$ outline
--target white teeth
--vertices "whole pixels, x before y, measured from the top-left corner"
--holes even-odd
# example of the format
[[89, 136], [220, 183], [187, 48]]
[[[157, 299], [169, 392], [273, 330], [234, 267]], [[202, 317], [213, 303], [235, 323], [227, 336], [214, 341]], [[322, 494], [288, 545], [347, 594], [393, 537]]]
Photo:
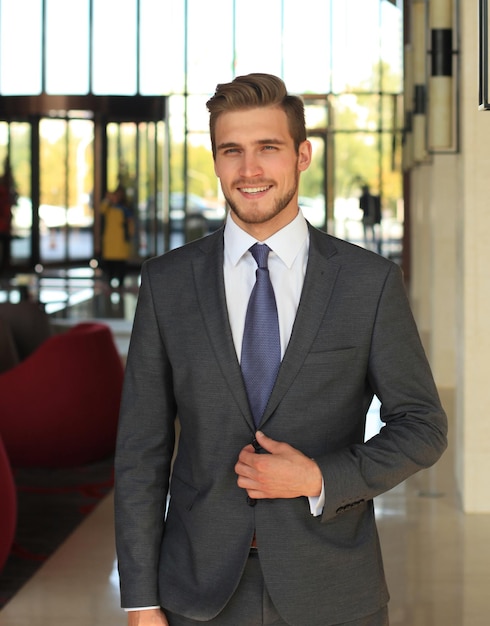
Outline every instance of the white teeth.
[[255, 188], [241, 188], [241, 191], [245, 193], [257, 193], [268, 190], [268, 186], [263, 186], [265, 187]]

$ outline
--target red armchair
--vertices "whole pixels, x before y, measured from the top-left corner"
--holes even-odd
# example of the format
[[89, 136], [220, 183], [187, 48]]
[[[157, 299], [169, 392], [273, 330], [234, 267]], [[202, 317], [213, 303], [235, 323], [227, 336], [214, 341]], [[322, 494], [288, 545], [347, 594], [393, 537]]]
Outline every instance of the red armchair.
[[111, 330], [107, 325], [98, 323], [80, 323], [66, 332], [49, 337], [36, 351], [16, 366], [0, 375], [0, 434], [13, 467], [41, 466], [46, 467], [66, 467], [86, 464], [109, 457], [114, 451], [123, 375], [123, 364], [114, 342]]
[[15, 485], [9, 461], [0, 436], [0, 541], [0, 572], [1, 572], [10, 552], [11, 547], [14, 539], [17, 519], [17, 497]]

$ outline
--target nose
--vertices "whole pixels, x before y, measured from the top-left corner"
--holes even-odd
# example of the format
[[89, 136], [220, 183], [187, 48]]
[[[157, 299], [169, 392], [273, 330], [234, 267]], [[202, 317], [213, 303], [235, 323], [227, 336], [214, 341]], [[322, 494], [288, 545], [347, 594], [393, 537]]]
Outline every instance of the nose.
[[252, 152], [248, 153], [244, 152], [242, 155], [242, 159], [240, 165], [240, 175], [245, 178], [254, 177], [262, 175], [263, 171], [258, 158], [256, 154]]

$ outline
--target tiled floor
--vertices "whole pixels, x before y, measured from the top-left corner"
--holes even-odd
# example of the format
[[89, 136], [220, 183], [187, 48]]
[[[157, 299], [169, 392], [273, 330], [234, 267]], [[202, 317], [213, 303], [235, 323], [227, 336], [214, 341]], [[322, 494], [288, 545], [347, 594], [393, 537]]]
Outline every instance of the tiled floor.
[[[438, 465], [413, 477], [397, 488], [377, 499], [376, 508], [388, 582], [391, 592], [390, 613], [392, 626], [487, 626], [490, 622], [487, 608], [490, 586], [490, 515], [465, 515], [461, 512], [452, 477], [452, 452], [450, 448]], [[112, 498], [110, 494], [0, 613], [0, 626], [116, 626], [125, 624], [125, 614], [119, 609], [118, 586], [113, 539]]]

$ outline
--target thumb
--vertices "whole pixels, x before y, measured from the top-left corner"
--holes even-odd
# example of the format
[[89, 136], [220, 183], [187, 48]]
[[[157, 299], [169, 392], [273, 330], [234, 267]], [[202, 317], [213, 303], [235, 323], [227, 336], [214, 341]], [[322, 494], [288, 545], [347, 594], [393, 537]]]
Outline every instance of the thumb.
[[268, 452], [273, 454], [278, 453], [281, 443], [273, 439], [266, 436], [262, 431], [258, 430], [256, 433], [256, 439], [259, 444], [262, 448]]

